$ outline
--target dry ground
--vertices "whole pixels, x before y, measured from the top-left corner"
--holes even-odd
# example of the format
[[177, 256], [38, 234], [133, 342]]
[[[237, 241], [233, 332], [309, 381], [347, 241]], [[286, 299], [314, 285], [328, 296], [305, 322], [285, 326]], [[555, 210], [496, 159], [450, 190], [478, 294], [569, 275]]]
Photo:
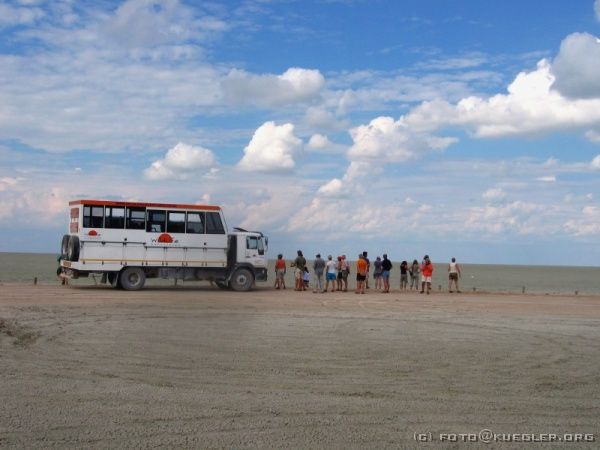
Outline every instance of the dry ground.
[[[598, 448], [600, 436], [600, 298], [474, 294], [378, 294], [317, 294], [259, 289], [249, 293], [237, 293], [204, 287], [150, 288], [140, 292], [127, 292], [101, 287], [5, 286], [0, 286], [0, 448], [112, 448], [116, 447], [209, 448], [479, 448], [481, 444], [417, 444], [413, 433], [431, 433], [435, 440], [441, 432], [475, 433], [486, 427], [497, 433], [595, 433], [596, 443], [531, 444], [531, 448]], [[487, 448], [519, 448], [519, 444], [493, 444]]]

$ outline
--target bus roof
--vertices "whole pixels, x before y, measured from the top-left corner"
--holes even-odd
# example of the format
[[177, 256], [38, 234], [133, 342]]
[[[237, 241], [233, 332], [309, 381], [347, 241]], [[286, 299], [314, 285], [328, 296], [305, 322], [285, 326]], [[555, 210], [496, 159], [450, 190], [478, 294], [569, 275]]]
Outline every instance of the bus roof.
[[157, 203], [152, 202], [125, 201], [101, 200], [89, 199], [79, 199], [68, 202], [70, 206], [79, 205], [108, 206], [133, 207], [148, 207], [170, 209], [206, 210], [213, 211], [220, 211], [222, 207], [211, 205], [185, 204]]

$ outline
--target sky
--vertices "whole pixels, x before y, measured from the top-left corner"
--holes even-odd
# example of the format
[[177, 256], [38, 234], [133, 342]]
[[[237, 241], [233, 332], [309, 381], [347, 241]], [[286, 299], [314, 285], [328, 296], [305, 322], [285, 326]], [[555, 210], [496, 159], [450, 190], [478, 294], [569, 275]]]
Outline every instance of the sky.
[[387, 252], [392, 260], [413, 259], [429, 254], [435, 262], [453, 258], [466, 263], [600, 266], [600, 0], [543, 0], [488, 2], [474, 0], [244, 0], [237, 1], [123, 0], [0, 1], [0, 231], [0, 251], [59, 252], [61, 237], [67, 230], [69, 200], [85, 198], [222, 205], [228, 226], [238, 226], [267, 233], [271, 257], [281, 252], [290, 259], [299, 248], [310, 257], [316, 253], [354, 256], [365, 249], [372, 257]]

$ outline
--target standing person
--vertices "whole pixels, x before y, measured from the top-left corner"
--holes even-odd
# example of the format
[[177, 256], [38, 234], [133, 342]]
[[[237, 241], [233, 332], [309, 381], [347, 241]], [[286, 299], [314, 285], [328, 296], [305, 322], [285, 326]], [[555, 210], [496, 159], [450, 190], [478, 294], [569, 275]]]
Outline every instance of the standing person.
[[453, 257], [448, 267], [449, 279], [448, 289], [451, 294], [452, 292], [452, 283], [454, 282], [456, 289], [457, 293], [461, 292], [459, 289], [458, 281], [461, 276], [461, 271], [459, 266], [454, 257]]
[[368, 277], [370, 270], [370, 260], [369, 260], [367, 251], [363, 251], [363, 259], [366, 261], [367, 267], [365, 283], [366, 289], [369, 289]]
[[343, 287], [342, 288], [343, 280], [343, 264], [342, 257], [338, 255], [337, 260], [336, 267], [337, 273], [336, 277], [337, 281], [337, 291], [342, 291]]
[[350, 271], [350, 266], [346, 258], [346, 255], [342, 255], [342, 276], [343, 288], [343, 292], [346, 292], [348, 288], [348, 278]]
[[325, 265], [326, 269], [326, 281], [324, 293], [328, 291], [329, 284], [331, 281], [332, 287], [331, 292], [335, 292], [336, 274], [337, 269], [336, 264], [333, 260], [332, 255], [328, 255], [328, 260]]
[[413, 288], [418, 291], [419, 285], [419, 279], [420, 267], [418, 261], [415, 259], [412, 264], [410, 269], [410, 273], [411, 283], [410, 287], [411, 291]]
[[421, 268], [422, 280], [422, 285], [420, 293], [424, 293], [425, 289], [425, 285], [427, 285], [427, 294], [429, 295], [430, 293], [432, 280], [432, 276], [434, 268], [430, 260], [428, 255], [425, 255]]
[[295, 291], [303, 291], [305, 290], [303, 278], [304, 268], [306, 265], [306, 259], [304, 258], [301, 250], [297, 250], [297, 256], [292, 265], [295, 269], [294, 273], [295, 275]]
[[315, 280], [315, 289], [312, 291], [315, 293], [319, 293], [323, 292], [323, 275], [325, 267], [325, 261], [322, 259], [320, 254], [317, 254], [315, 259], [313, 263], [313, 267]]
[[375, 288], [377, 289], [381, 289], [382, 287], [383, 282], [382, 277], [382, 272], [383, 272], [381, 259], [378, 255], [377, 257], [373, 264], [374, 268], [373, 274], [375, 282]]
[[392, 268], [392, 264], [390, 260], [388, 258], [387, 254], [383, 254], [382, 268], [383, 270], [382, 274], [384, 287], [383, 293], [389, 293], [390, 289], [390, 272]]
[[400, 269], [400, 288], [403, 292], [407, 290], [408, 280], [408, 264], [405, 260], [401, 262]]
[[307, 266], [305, 266], [303, 272], [303, 286], [306, 290], [307, 289], [309, 288], [310, 276], [309, 270]]
[[359, 255], [357, 262], [357, 273], [356, 277], [357, 285], [355, 293], [358, 294], [365, 294], [365, 289], [366, 281], [368, 274], [368, 265], [364, 253]]
[[286, 289], [284, 278], [286, 273], [286, 263], [284, 259], [282, 254], [278, 254], [277, 259], [275, 263], [275, 269], [276, 275], [275, 286], [274, 284], [275, 289]]

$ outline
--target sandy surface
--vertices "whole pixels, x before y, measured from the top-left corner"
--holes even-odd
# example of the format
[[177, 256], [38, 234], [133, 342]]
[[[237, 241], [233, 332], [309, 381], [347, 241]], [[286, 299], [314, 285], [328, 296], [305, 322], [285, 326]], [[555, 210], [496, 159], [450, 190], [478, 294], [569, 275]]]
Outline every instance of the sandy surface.
[[[0, 286], [0, 448], [61, 448], [157, 447], [169, 448], [283, 448], [479, 448], [481, 444], [417, 444], [413, 433], [429, 433], [436, 442], [440, 433], [476, 433], [485, 428], [500, 433], [595, 433], [596, 443], [530, 444], [532, 448], [599, 448], [600, 433], [600, 297], [463, 294], [317, 294], [261, 289], [245, 294], [209, 288], [150, 288], [138, 293], [92, 287]], [[491, 444], [489, 448], [518, 448], [519, 444]]]

